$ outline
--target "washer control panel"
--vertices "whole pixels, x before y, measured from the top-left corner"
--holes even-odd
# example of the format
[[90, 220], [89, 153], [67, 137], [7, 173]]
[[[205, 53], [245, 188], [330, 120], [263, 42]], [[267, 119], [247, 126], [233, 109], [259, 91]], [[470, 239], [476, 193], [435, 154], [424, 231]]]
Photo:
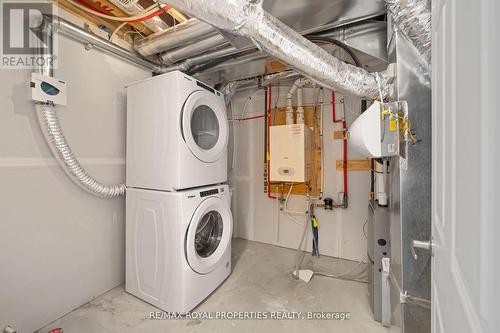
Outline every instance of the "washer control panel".
[[213, 190], [202, 191], [200, 192], [200, 196], [201, 198], [209, 196], [218, 194], [219, 193], [219, 189], [211, 189]]

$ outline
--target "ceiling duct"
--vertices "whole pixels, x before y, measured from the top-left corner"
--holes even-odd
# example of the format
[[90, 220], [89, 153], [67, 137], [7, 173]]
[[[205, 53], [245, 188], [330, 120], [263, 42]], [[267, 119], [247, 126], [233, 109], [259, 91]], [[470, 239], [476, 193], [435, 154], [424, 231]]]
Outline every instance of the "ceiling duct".
[[144, 38], [138, 39], [134, 44], [135, 49], [143, 56], [148, 56], [170, 50], [179, 47], [188, 45], [205, 37], [210, 36], [216, 33], [216, 29], [210, 25], [193, 18], [169, 28], [161, 32], [153, 34]]
[[[379, 97], [379, 87], [376, 74], [367, 71], [361, 68], [349, 65], [337, 59], [321, 48], [303, 37], [298, 33], [262, 9], [261, 2], [250, 2], [246, 0], [200, 0], [196, 1], [182, 0], [160, 0], [166, 4], [171, 5], [189, 15], [197, 17], [218, 28], [236, 35], [250, 38], [259, 48], [286, 63], [304, 75], [323, 86], [340, 92], [365, 98], [375, 99]], [[380, 80], [381, 92], [384, 98], [391, 97], [392, 89], [382, 76]]]
[[387, 8], [395, 24], [412, 43], [427, 62], [429, 64], [431, 60], [431, 42], [432, 38], [431, 33], [431, 14], [429, 0], [387, 0]]
[[159, 55], [160, 62], [165, 65], [171, 65], [177, 62], [196, 55], [200, 54], [217, 47], [230, 46], [230, 45], [221, 34], [216, 34], [206, 38], [189, 45], [182, 47], [177, 48], [173, 50], [165, 52]]
[[162, 73], [168, 72], [176, 70], [187, 72], [189, 71], [198, 65], [211, 61], [215, 59], [222, 59], [229, 56], [236, 56], [242, 52], [233, 46], [229, 46], [218, 49], [200, 54], [196, 56], [191, 56], [187, 59], [174, 65], [163, 68], [161, 70]]

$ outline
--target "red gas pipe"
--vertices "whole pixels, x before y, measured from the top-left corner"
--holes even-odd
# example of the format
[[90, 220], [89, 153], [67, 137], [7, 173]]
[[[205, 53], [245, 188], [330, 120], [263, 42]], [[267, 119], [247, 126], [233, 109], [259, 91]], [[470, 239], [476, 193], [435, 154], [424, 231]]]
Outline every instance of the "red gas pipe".
[[337, 119], [336, 116], [335, 97], [335, 93], [336, 92], [332, 91], [332, 118], [334, 123], [341, 123], [344, 131], [343, 148], [343, 172], [344, 190], [344, 194], [346, 202], [347, 202], [348, 194], [348, 189], [347, 182], [348, 184], [347, 175], [347, 160], [348, 162], [347, 153], [347, 127], [345, 119]]

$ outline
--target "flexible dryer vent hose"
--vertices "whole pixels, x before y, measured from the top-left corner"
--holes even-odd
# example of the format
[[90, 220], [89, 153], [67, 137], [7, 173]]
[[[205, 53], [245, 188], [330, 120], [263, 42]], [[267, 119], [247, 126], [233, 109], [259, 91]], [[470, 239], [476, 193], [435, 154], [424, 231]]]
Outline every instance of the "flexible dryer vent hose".
[[101, 197], [108, 198], [112, 198], [120, 196], [124, 194], [126, 190], [125, 184], [110, 185], [102, 184], [87, 173], [77, 160], [67, 142], [59, 122], [56, 109], [53, 104], [45, 104], [37, 103], [36, 106], [38, 121], [46, 141], [50, 148], [54, 156], [62, 168], [72, 179], [76, 183], [83, 189], [92, 194]]

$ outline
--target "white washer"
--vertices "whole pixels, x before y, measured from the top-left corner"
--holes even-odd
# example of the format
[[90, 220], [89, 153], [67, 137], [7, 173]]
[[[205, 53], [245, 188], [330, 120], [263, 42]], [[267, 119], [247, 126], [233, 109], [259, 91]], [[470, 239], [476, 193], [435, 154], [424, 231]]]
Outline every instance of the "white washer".
[[169, 191], [174, 191], [213, 184], [223, 183], [227, 181], [227, 148], [229, 129], [224, 98], [223, 94], [189, 76], [179, 71], [175, 71], [127, 85], [127, 161], [126, 182], [128, 187], [155, 189]]
[[230, 194], [227, 184], [177, 192], [167, 192], [128, 188], [126, 199], [126, 291], [168, 312], [178, 312], [183, 313], [191, 310], [217, 288], [231, 273], [231, 255], [232, 217], [230, 209]]

